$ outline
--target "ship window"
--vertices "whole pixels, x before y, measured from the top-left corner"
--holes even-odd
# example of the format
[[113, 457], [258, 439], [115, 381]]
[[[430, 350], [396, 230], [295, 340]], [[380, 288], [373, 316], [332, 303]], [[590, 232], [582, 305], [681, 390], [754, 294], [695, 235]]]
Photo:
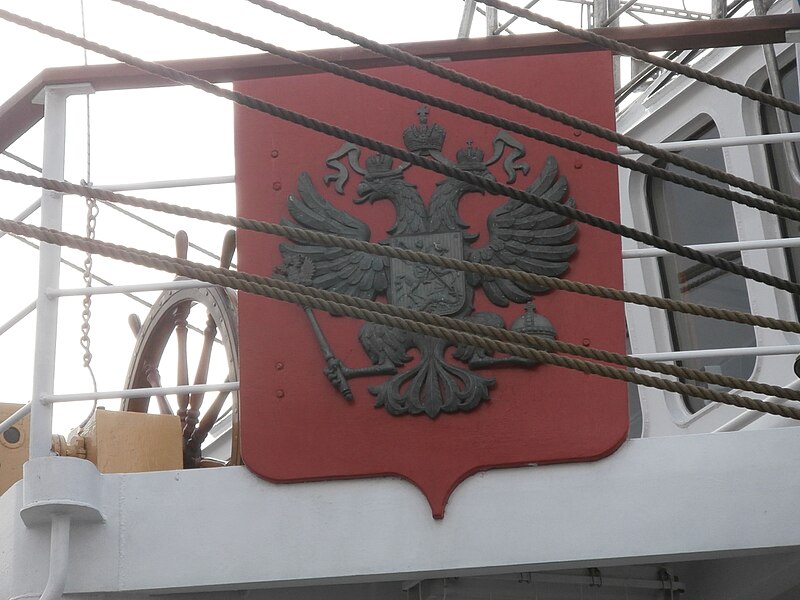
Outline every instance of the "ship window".
[[[682, 244], [714, 243], [736, 241], [738, 237], [732, 205], [729, 201], [652, 177], [648, 183], [648, 202], [652, 227], [655, 234]], [[684, 258], [671, 255], [658, 259], [664, 295], [674, 299], [749, 312], [750, 308], [745, 280], [739, 276]], [[705, 318], [669, 312], [669, 323], [673, 347], [676, 351], [718, 348], [748, 347], [756, 345], [754, 327]], [[755, 357], [714, 357], [686, 359], [677, 363], [691, 368], [738, 377], [747, 378], [753, 373]], [[721, 170], [725, 169], [723, 151], [719, 148], [694, 148], [680, 152], [685, 157]], [[712, 124], [688, 139], [711, 139], [719, 137], [718, 129]], [[708, 403], [699, 398], [685, 397], [684, 402], [691, 413], [699, 410]], [[701, 180], [706, 178], [673, 165], [659, 164], [673, 173], [685, 174]], [[723, 258], [741, 265], [741, 254], [735, 251], [719, 254]]]
[[[782, 145], [778, 144], [764, 145], [770, 167], [772, 185], [780, 191], [800, 197], [800, 182], [796, 169], [794, 177], [790, 168], [789, 159]], [[784, 96], [789, 100], [796, 102], [800, 101], [796, 63], [792, 63], [780, 73]], [[776, 112], [773, 107], [762, 105], [761, 111], [762, 123], [762, 129], [764, 133], [780, 133]], [[790, 276], [793, 281], [800, 281], [800, 248], [787, 248], [785, 252]], [[800, 223], [783, 219], [779, 219], [782, 236], [787, 238], [800, 237]], [[788, 114], [792, 131], [800, 131], [800, 116], [793, 114]], [[795, 306], [796, 314], [800, 316], [800, 299], [797, 295], [793, 295]], [[771, 92], [770, 86], [768, 81], [764, 87], [764, 91]], [[800, 144], [794, 143], [795, 150], [800, 154]]]
[[[638, 385], [632, 383], [628, 383], [629, 427], [628, 434], [628, 438], [638, 438], [642, 437], [643, 423], [641, 406], [641, 402]], [[629, 333], [626, 327], [626, 349], [628, 354], [632, 353]]]

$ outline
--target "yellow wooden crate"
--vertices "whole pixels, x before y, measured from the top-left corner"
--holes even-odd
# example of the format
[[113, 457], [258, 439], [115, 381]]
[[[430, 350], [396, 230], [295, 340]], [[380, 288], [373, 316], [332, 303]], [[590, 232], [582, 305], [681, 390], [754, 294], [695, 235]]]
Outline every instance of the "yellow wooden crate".
[[[4, 493], [11, 485], [22, 478], [22, 466], [28, 460], [29, 430], [29, 416], [27, 416], [0, 435], [0, 494]], [[3, 421], [23, 406], [16, 404], [0, 403], [0, 421]]]
[[183, 467], [182, 450], [182, 435], [179, 418], [171, 415], [158, 415], [142, 413], [109, 411], [98, 409], [80, 434], [85, 440], [86, 458], [95, 464], [101, 473], [125, 473], [179, 469]]
[[[94, 463], [101, 473], [127, 473], [179, 469], [183, 467], [182, 450], [182, 436], [179, 418], [175, 416], [113, 411], [98, 409], [81, 432], [73, 431], [68, 442], [54, 435], [54, 451], [64, 455], [84, 457]], [[28, 460], [29, 430], [30, 417], [27, 416], [0, 435], [0, 495], [22, 478], [22, 465]], [[4, 420], [18, 410], [22, 405], [0, 403], [0, 421]]]

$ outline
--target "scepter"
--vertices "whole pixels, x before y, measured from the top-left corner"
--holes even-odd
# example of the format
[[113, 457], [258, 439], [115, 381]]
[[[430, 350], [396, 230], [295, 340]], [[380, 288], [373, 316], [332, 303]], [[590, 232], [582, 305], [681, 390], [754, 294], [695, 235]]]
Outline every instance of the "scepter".
[[[334, 354], [332, 349], [319, 324], [318, 320], [310, 307], [303, 305], [302, 307], [308, 319], [326, 362], [325, 375], [334, 387], [343, 395], [346, 400], [353, 400], [353, 395], [348, 383], [348, 370]], [[311, 286], [313, 282], [313, 273], [314, 265], [308, 257], [291, 256], [286, 259], [283, 264], [274, 268], [275, 276], [282, 277], [291, 282], [302, 285]]]
[[[333, 386], [348, 400], [353, 400], [353, 395], [348, 383], [350, 378], [378, 375], [392, 375], [398, 371], [392, 363], [383, 363], [367, 367], [355, 368], [348, 367], [339, 359], [335, 355], [321, 328], [315, 315], [310, 307], [302, 306], [308, 319], [326, 362], [324, 373]], [[314, 263], [307, 257], [294, 255], [286, 258], [283, 264], [275, 267], [274, 272], [276, 276], [301, 285], [313, 286]]]

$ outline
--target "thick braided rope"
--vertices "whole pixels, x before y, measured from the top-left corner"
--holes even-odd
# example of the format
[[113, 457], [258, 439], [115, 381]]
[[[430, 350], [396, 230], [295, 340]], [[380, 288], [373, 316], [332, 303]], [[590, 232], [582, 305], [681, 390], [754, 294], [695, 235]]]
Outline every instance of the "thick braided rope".
[[[14, 238], [14, 239], [30, 247], [38, 252], [40, 250], [40, 246], [25, 237], [11, 233], [8, 234]], [[145, 307], [147, 310], [151, 309], [153, 304], [137, 296], [133, 293], [127, 292], [123, 292], [123, 295]], [[79, 273], [83, 271], [83, 267], [76, 264], [62, 257], [60, 263]], [[94, 273], [93, 279], [105, 286], [110, 286], [114, 285], [112, 282]]]
[[168, 80], [193, 87], [252, 109], [313, 130], [378, 152], [479, 187], [495, 195], [504, 195], [606, 231], [629, 238], [714, 267], [729, 272], [793, 293], [800, 293], [800, 284], [783, 279], [749, 267], [745, 267], [612, 221], [514, 188], [461, 169], [455, 168], [330, 124], [244, 94], [228, 90], [195, 76], [157, 63], [149, 62], [4, 10], [0, 9], [0, 18], [115, 59]]
[[748, 397], [718, 392], [707, 388], [681, 383], [610, 367], [599, 363], [589, 362], [558, 355], [528, 347], [434, 325], [359, 308], [326, 301], [317, 297], [265, 286], [262, 295], [324, 310], [336, 315], [343, 315], [440, 338], [458, 345], [477, 346], [488, 350], [526, 358], [595, 375], [702, 398], [712, 401], [800, 420], [800, 409]]
[[793, 220], [800, 220], [800, 200], [779, 191], [684, 158], [677, 154], [657, 149], [588, 122], [573, 118], [587, 125], [580, 128], [587, 131], [590, 126], [594, 133], [605, 133], [601, 137], [620, 143], [631, 142], [632, 147], [650, 147], [661, 158], [720, 181], [790, 206], [780, 206], [666, 170], [651, 164], [642, 162], [550, 133], [428, 94], [321, 59], [299, 52], [292, 51], [242, 34], [137, 0], [113, 0], [119, 3], [163, 17], [197, 29], [271, 53], [305, 65], [397, 95], [424, 103], [540, 141], [651, 176], [685, 186], [741, 204]]
[[[683, 378], [795, 400], [800, 400], [800, 391], [723, 375], [626, 356], [616, 353], [489, 326], [474, 322], [413, 310], [390, 304], [383, 304], [338, 293], [299, 285], [274, 278], [261, 277], [259, 281], [295, 292], [302, 292], [327, 301], [349, 305], [407, 319], [423, 321], [436, 326], [460, 330], [513, 343], [527, 345], [553, 352], [563, 352], [622, 365], [627, 367], [643, 369], [677, 377]], [[11, 233], [16, 238], [28, 244], [33, 244], [24, 237]]]
[[[469, 320], [459, 319], [410, 309], [390, 304], [385, 304], [316, 288], [298, 289], [295, 284], [287, 284], [287, 290], [313, 296], [332, 303], [350, 306], [452, 330], [459, 331], [514, 344], [535, 348], [549, 352], [560, 352], [634, 368], [641, 369], [681, 378], [793, 400], [800, 400], [800, 391], [724, 375], [637, 358], [609, 351], [561, 341], [486, 325]], [[270, 278], [270, 284], [276, 287], [284, 287], [283, 282]]]
[[530, 273], [523, 271], [363, 241], [291, 226], [228, 215], [120, 194], [101, 189], [7, 171], [0, 169], [0, 179], [43, 188], [68, 194], [84, 195], [89, 194], [106, 202], [122, 204], [236, 227], [265, 234], [281, 236], [295, 241], [365, 252], [373, 255], [421, 263], [539, 286], [655, 308], [743, 324], [796, 333], [800, 333], [800, 323], [727, 309], [696, 304], [601, 286]]
[[[343, 315], [441, 338], [455, 344], [480, 347], [493, 352], [501, 352], [587, 373], [625, 381], [659, 389], [698, 397], [713, 401], [794, 419], [800, 419], [800, 409], [748, 397], [724, 393], [688, 384], [670, 381], [601, 364], [557, 355], [541, 350], [426, 323], [430, 314], [412, 310], [413, 320], [389, 314], [399, 310], [396, 306], [360, 300], [355, 304], [349, 296], [340, 296], [349, 303], [332, 302], [323, 298], [319, 290], [272, 278], [237, 272], [104, 242], [100, 242], [61, 232], [0, 218], [0, 230], [120, 260], [169, 272], [199, 280], [326, 311], [336, 315]], [[466, 323], [452, 318], [449, 322], [464, 330], [469, 328]], [[361, 308], [357, 305], [372, 306], [375, 310]]]
[[[350, 42], [404, 64], [421, 70], [550, 119], [676, 165], [713, 179], [796, 208], [800, 206], [800, 200], [790, 195], [708, 166], [673, 152], [660, 149], [647, 143], [535, 101], [412, 54], [398, 48], [377, 42], [269, 0], [248, 0], [252, 3]], [[302, 53], [293, 52], [228, 31], [136, 0], [113, 0], [118, 2], [232, 39], [319, 69], [323, 69], [350, 78], [350, 76], [340, 72], [344, 67], [334, 71], [324, 64], [330, 63]], [[600, 160], [604, 160], [660, 178], [665, 170], [649, 165], [642, 167], [641, 163], [612, 154], [613, 158], [594, 156]], [[684, 185], [682, 181], [668, 179]], [[393, 94], [397, 92], [387, 87]]]
[[598, 34], [594, 32], [573, 27], [556, 20], [510, 4], [502, 0], [478, 0], [483, 3], [577, 38], [599, 47], [605, 48], [619, 54], [623, 54], [696, 80], [759, 102], [796, 114], [800, 114], [800, 104], [795, 103], [707, 73], [668, 59], [660, 57], [625, 43]]

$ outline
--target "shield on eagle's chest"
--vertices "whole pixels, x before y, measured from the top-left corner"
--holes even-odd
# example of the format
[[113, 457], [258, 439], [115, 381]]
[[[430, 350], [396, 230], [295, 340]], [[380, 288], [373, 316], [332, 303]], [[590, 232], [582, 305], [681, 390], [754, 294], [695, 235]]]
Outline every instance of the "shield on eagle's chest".
[[[390, 278], [387, 297], [390, 303], [404, 307], [444, 315], [458, 314], [464, 309], [466, 300], [466, 280], [464, 272], [437, 266], [410, 262], [392, 258], [389, 263]], [[385, 242], [395, 247], [429, 253], [438, 256], [459, 259], [463, 258], [463, 237], [460, 232], [405, 236], [390, 239]]]
[[[476, 472], [499, 467], [520, 467], [519, 476], [539, 476], [526, 465], [593, 460], [609, 455], [625, 440], [628, 422], [626, 384], [386, 324], [341, 316], [240, 292], [239, 299], [241, 381], [240, 396], [242, 457], [249, 470], [276, 483], [367, 477], [402, 477], [422, 491], [436, 518], [442, 518], [449, 496], [460, 482]], [[620, 244], [613, 236], [526, 203], [484, 192], [479, 186], [347, 144], [342, 141], [244, 108], [235, 109], [237, 202], [240, 216], [381, 244], [387, 251], [416, 250], [444, 259], [458, 259], [616, 288], [622, 288]], [[626, 351], [623, 304], [499, 279], [486, 275], [308, 242], [294, 242], [247, 231], [237, 232], [237, 264], [240, 271], [282, 277], [310, 287], [466, 321], [621, 352]], [[616, 167], [403, 98], [327, 74], [288, 74], [283, 66], [268, 78], [235, 83], [237, 90], [473, 174], [619, 221]], [[478, 59], [454, 42], [448, 67], [614, 129], [612, 60], [606, 52]], [[407, 67], [389, 66], [366, 71], [370, 74], [581, 142], [574, 130]], [[614, 151], [614, 144], [592, 138], [592, 145]], [[425, 55], [424, 46], [410, 51]]]

